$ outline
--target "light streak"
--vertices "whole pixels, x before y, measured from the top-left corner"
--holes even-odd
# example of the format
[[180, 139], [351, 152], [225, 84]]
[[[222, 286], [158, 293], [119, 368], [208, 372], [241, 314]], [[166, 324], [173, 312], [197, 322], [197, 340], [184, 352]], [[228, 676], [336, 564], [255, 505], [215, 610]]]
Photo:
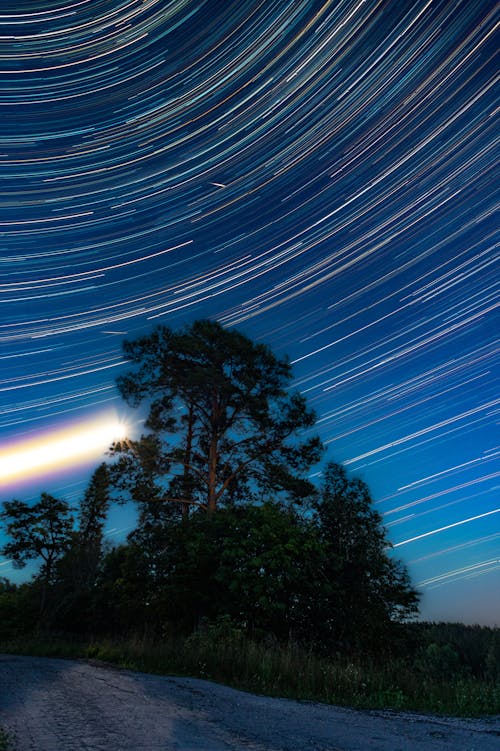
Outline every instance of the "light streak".
[[500, 399], [495, 399], [490, 402], [476, 406], [472, 409], [441, 421], [432, 425], [374, 449], [358, 456], [349, 459], [344, 462], [348, 465], [386, 450], [402, 444], [455, 422], [466, 418], [500, 404]]
[[500, 564], [500, 559], [496, 558], [460, 568], [430, 578], [420, 582], [416, 586], [419, 588], [424, 588], [430, 585], [440, 585], [450, 583], [451, 580], [456, 581], [464, 578], [468, 578], [471, 574], [474, 575], [479, 574], [488, 573], [497, 568]]
[[450, 553], [450, 552], [454, 552], [478, 545], [498, 540], [500, 537], [500, 532], [489, 535], [483, 536], [460, 544], [441, 549], [424, 556], [422, 556], [409, 562], [410, 564], [417, 563]]
[[0, 450], [0, 487], [6, 488], [20, 481], [25, 481], [57, 470], [66, 469], [70, 466], [75, 467], [90, 460], [100, 458], [112, 442], [124, 438], [127, 433], [127, 426], [112, 414], [81, 422], [73, 426], [55, 430], [39, 437], [24, 440], [9, 446], [2, 446]]
[[455, 486], [450, 487], [427, 496], [407, 503], [386, 511], [384, 515], [389, 515], [403, 511], [442, 496], [450, 493], [454, 493], [459, 490], [494, 479], [500, 477], [500, 471], [484, 475], [483, 475]]
[[500, 512], [500, 509], [496, 509], [465, 519], [455, 522], [421, 534], [397, 543], [393, 543], [393, 547], [396, 548], [442, 532], [489, 516]]

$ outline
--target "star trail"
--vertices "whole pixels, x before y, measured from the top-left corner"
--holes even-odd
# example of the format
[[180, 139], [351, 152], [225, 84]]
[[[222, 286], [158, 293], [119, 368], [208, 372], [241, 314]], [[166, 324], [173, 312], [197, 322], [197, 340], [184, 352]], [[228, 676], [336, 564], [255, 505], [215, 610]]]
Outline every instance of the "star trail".
[[[497, 107], [498, 12], [493, 2], [364, 0], [87, 0], [76, 1], [5, 0], [0, 19], [0, 469], [20, 446], [113, 415], [112, 421], [138, 421], [119, 400], [113, 381], [124, 367], [120, 343], [163, 322], [174, 327], [208, 316], [267, 343], [294, 363], [295, 383], [318, 413], [318, 431], [333, 457], [368, 482], [393, 544], [423, 594], [422, 613], [427, 618], [500, 624], [500, 529], [498, 489], [498, 392]], [[41, 489], [77, 498], [87, 482], [91, 467], [75, 454], [63, 469], [17, 478], [6, 468], [0, 480], [1, 500], [34, 497]], [[109, 521], [115, 530], [128, 524], [121, 510]], [[13, 575], [9, 561], [2, 560], [1, 575]]]

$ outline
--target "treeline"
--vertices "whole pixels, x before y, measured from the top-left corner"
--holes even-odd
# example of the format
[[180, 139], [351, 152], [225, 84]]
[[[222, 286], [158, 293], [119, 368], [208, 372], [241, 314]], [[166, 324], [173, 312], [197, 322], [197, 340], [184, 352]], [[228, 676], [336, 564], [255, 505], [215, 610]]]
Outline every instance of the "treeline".
[[109, 469], [104, 464], [96, 471], [78, 510], [78, 522], [73, 528], [71, 511], [64, 502], [45, 494], [32, 506], [17, 501], [4, 504], [3, 514], [11, 540], [3, 550], [22, 566], [31, 558], [40, 557], [41, 567], [31, 582], [15, 587], [4, 580], [0, 592], [0, 637], [42, 630], [88, 635], [127, 636], [132, 633], [162, 639], [168, 631], [191, 634], [202, 622], [215, 622], [223, 617], [253, 637], [303, 643], [322, 651], [390, 650], [396, 650], [404, 629], [403, 622], [416, 611], [417, 598], [404, 567], [386, 554], [387, 543], [379, 514], [373, 510], [367, 486], [356, 478], [350, 480], [341, 466], [330, 463], [325, 469], [323, 485], [305, 511], [270, 501], [219, 509], [213, 518], [200, 508], [183, 518], [172, 505], [155, 504], [142, 509], [137, 528], [128, 536], [127, 542], [113, 548], [104, 544], [105, 511], [110, 503]]
[[407, 624], [407, 634], [410, 653], [417, 669], [424, 670], [429, 677], [439, 678], [455, 676], [470, 676], [498, 683], [500, 679], [500, 629], [476, 625], [470, 626], [459, 623], [431, 623], [422, 622]]
[[[235, 670], [248, 688], [286, 692], [286, 686], [266, 683], [250, 684], [251, 676], [278, 671], [292, 684], [294, 674], [310, 676], [308, 689], [294, 695], [340, 700], [333, 687], [342, 684], [354, 703], [368, 685], [352, 667], [356, 661], [381, 666], [382, 676], [371, 678], [371, 704], [397, 703], [396, 678], [385, 669], [390, 662], [396, 675], [425, 676], [418, 691], [429, 677], [442, 683], [443, 675], [493, 682], [499, 675], [498, 631], [410, 623], [418, 613], [418, 597], [404, 565], [390, 556], [390, 542], [366, 484], [333, 461], [321, 466], [321, 482], [313, 485], [309, 475], [324, 453], [320, 439], [313, 434], [315, 416], [302, 395], [289, 390], [292, 373], [287, 358], [278, 358], [266, 347], [210, 321], [199, 321], [177, 333], [163, 326], [146, 336], [123, 345], [130, 369], [118, 379], [118, 389], [129, 405], [147, 410], [144, 435], [114, 444], [109, 462], [98, 467], [76, 509], [44, 492], [35, 504], [14, 500], [3, 503], [0, 520], [8, 539], [1, 552], [19, 568], [34, 560], [38, 570], [30, 581], [18, 586], [0, 579], [0, 640], [41, 638], [45, 634], [62, 635], [84, 644], [110, 639], [119, 644], [132, 637], [147, 645], [159, 661], [158, 648], [167, 649], [166, 668], [237, 682]], [[137, 525], [123, 543], [113, 547], [106, 541], [105, 530], [110, 505], [131, 501], [137, 505]], [[342, 676], [318, 661], [333, 659], [348, 666]], [[476, 706], [491, 711], [491, 685], [484, 703], [480, 698]], [[152, 668], [135, 657], [131, 664]]]

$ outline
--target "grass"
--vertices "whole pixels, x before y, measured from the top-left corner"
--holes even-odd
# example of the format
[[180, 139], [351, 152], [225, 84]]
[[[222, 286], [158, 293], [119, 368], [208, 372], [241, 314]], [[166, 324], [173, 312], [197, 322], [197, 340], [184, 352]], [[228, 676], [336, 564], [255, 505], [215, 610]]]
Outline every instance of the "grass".
[[158, 643], [139, 639], [118, 641], [106, 640], [84, 643], [51, 638], [46, 640], [18, 641], [0, 644], [0, 651], [21, 654], [52, 656], [68, 658], [95, 658], [123, 668], [163, 675], [179, 675], [203, 678], [253, 692], [273, 696], [316, 701], [364, 709], [388, 709], [416, 711], [466, 717], [500, 713], [500, 687], [494, 682], [464, 674], [439, 676], [428, 674], [401, 660], [386, 661], [382, 666], [367, 659], [350, 660], [322, 658], [295, 645], [276, 645], [270, 646], [249, 640], [237, 632], [222, 634], [209, 629], [182, 639], [167, 638]]
[[11, 743], [9, 739], [9, 737], [0, 727], [0, 751], [8, 751], [12, 748]]

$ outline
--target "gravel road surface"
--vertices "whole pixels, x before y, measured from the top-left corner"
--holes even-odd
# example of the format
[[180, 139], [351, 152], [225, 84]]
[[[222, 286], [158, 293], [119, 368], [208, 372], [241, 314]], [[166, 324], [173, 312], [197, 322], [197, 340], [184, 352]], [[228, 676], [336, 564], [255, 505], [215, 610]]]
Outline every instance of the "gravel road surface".
[[500, 717], [482, 720], [462, 720], [380, 711], [365, 712], [325, 705], [256, 696], [198, 679], [155, 676], [116, 669], [83, 661], [0, 655], [0, 726], [15, 736], [17, 751], [372, 751], [498, 751], [500, 747]]

